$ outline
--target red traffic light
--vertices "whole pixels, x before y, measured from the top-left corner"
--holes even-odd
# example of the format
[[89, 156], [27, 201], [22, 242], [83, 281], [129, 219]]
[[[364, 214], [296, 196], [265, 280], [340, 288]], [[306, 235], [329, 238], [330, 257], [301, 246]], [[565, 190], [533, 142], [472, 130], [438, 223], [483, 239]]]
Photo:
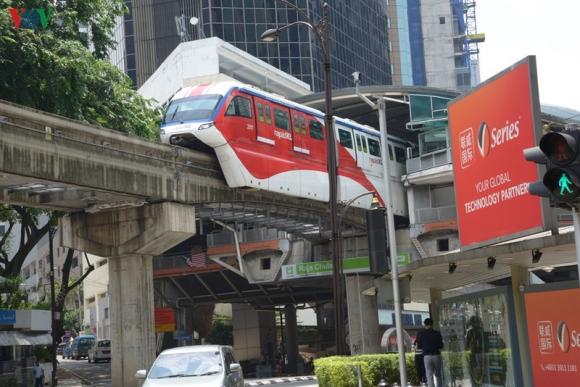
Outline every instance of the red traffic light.
[[539, 145], [541, 150], [548, 158], [551, 162], [559, 166], [565, 166], [575, 161], [578, 154], [578, 145], [575, 138], [569, 134], [558, 132], [552, 132], [544, 135], [541, 140]]

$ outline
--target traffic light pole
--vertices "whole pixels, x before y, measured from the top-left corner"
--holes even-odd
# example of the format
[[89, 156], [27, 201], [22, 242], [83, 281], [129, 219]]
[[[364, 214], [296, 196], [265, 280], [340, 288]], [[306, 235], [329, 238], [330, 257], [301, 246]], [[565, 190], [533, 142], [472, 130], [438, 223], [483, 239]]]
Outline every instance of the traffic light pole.
[[575, 245], [576, 253], [576, 257], [578, 266], [577, 268], [579, 276], [579, 282], [580, 280], [580, 219], [577, 207], [573, 205], [572, 210], [572, 214], [574, 226]]

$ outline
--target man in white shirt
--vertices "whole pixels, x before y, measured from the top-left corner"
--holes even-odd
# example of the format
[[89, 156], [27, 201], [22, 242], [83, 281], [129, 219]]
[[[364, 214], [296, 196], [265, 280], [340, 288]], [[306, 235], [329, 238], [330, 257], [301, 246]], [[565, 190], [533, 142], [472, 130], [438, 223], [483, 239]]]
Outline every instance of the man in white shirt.
[[43, 387], [44, 370], [43, 370], [42, 366], [40, 366], [38, 361], [36, 361], [33, 368], [35, 383], [34, 387]]

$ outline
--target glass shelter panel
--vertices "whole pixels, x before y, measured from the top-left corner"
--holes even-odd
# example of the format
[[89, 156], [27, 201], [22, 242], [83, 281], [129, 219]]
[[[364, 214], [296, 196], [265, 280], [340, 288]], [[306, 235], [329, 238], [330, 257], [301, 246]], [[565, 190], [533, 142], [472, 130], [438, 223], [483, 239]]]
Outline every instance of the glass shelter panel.
[[444, 342], [443, 357], [443, 370], [444, 386], [478, 387], [483, 386], [516, 386], [511, 334], [515, 334], [509, 319], [511, 303], [507, 296], [507, 292], [496, 292], [487, 292], [443, 301], [439, 306], [440, 318], [440, 327]]

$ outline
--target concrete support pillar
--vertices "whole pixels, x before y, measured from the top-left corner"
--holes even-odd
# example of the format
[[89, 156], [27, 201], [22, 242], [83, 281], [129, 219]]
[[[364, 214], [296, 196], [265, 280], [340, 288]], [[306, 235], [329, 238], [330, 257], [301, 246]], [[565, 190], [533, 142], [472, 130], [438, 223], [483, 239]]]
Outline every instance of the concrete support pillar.
[[441, 300], [442, 296], [442, 290], [440, 289], [431, 288], [430, 291], [430, 301], [431, 299], [430, 308], [430, 314], [434, 324], [435, 329], [440, 329], [439, 322], [439, 310], [437, 304], [437, 302]]
[[111, 366], [113, 384], [117, 386], [116, 381], [123, 381], [124, 386], [135, 385], [134, 373], [139, 369], [148, 369], [155, 359], [156, 351], [153, 310], [154, 309], [153, 292], [152, 255], [127, 255], [120, 257], [112, 257], [109, 261], [110, 295], [112, 300], [111, 307], [111, 347], [113, 358]]
[[[376, 295], [374, 277], [370, 276], [363, 276], [362, 275], [346, 276], [346, 289], [349, 330], [348, 328], [350, 350], [352, 355], [379, 353], [380, 347], [377, 298]], [[371, 293], [362, 294], [366, 290]]]
[[298, 354], [297, 322], [295, 305], [289, 304], [285, 306], [285, 336], [286, 342], [285, 342], [287, 358], [287, 373], [292, 374], [296, 374], [297, 370]]
[[276, 334], [275, 315], [274, 311], [257, 311], [250, 306], [243, 304], [232, 304], [232, 313], [234, 348], [236, 354], [237, 360], [256, 360], [261, 361], [263, 356], [267, 363], [272, 365], [274, 360], [274, 355], [276, 340]]
[[533, 385], [531, 374], [530, 360], [529, 355], [529, 349], [527, 346], [527, 339], [526, 335], [527, 329], [524, 302], [524, 297], [521, 288], [522, 287], [529, 284], [529, 273], [527, 268], [515, 265], [511, 265], [512, 289], [514, 305], [513, 317], [515, 317], [516, 326], [519, 350], [520, 354], [520, 362], [523, 381], [523, 386], [529, 386]]
[[193, 207], [171, 203], [162, 203], [142, 207], [87, 214], [73, 214], [61, 220], [62, 244], [67, 247], [104, 257], [110, 257], [109, 265], [110, 295], [112, 385], [125, 387], [138, 386], [134, 374], [139, 369], [149, 369], [155, 357], [154, 315], [153, 311], [154, 305], [152, 267], [152, 256], [163, 254], [167, 250], [195, 234], [195, 215]]

